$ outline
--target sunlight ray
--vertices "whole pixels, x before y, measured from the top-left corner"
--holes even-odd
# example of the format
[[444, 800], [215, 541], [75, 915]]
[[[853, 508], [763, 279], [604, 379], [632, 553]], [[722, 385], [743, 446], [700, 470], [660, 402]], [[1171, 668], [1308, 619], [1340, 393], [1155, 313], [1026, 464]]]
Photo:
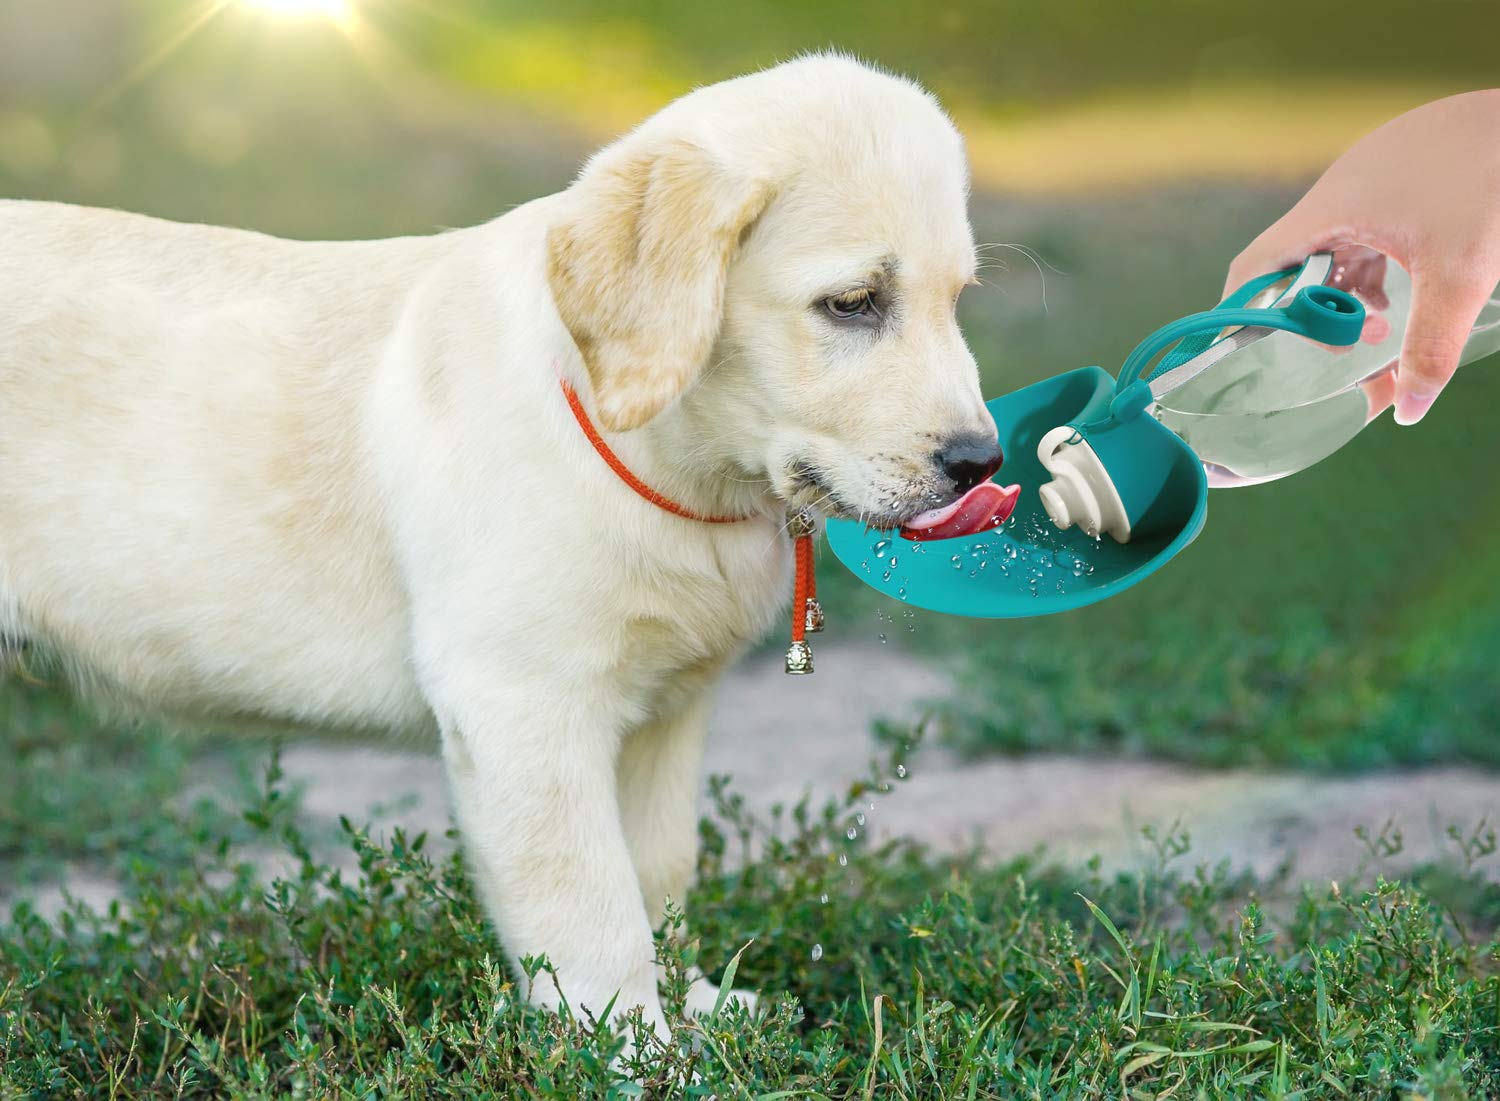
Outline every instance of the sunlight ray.
[[186, 13], [181, 23], [169, 32], [161, 42], [117, 80], [105, 88], [86, 108], [85, 115], [94, 114], [113, 104], [125, 93], [161, 67], [170, 57], [228, 7], [234, 0], [202, 0]]

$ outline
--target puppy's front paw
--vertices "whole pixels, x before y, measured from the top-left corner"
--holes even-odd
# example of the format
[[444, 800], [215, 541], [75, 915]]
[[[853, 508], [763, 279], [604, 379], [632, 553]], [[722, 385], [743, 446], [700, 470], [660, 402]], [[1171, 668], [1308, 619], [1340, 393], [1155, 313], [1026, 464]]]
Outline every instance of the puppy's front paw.
[[[708, 1016], [712, 1014], [720, 996], [721, 988], [700, 975], [694, 979], [687, 992], [685, 1003], [685, 1011], [688, 1016]], [[724, 1001], [726, 1009], [732, 1002], [742, 1005], [749, 1014], [753, 1014], [758, 1003], [758, 995], [751, 991], [732, 987]]]

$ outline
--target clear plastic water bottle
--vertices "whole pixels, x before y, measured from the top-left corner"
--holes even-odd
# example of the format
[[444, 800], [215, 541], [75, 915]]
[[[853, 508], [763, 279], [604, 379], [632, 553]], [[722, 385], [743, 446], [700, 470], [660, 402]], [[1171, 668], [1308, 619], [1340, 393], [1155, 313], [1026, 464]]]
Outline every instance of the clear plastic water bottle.
[[[1184, 439], [1204, 462], [1211, 487], [1220, 488], [1268, 482], [1305, 469], [1341, 448], [1389, 406], [1394, 371], [1402, 344], [1411, 300], [1411, 277], [1394, 262], [1387, 262], [1382, 288], [1389, 304], [1379, 311], [1358, 286], [1347, 287], [1390, 324], [1389, 336], [1375, 344], [1361, 342], [1347, 349], [1329, 349], [1287, 332], [1273, 332], [1216, 360], [1213, 365], [1158, 398], [1152, 413], [1166, 426]], [[1500, 297], [1493, 297], [1480, 315], [1464, 349], [1461, 365], [1500, 351]], [[1291, 277], [1262, 291], [1250, 305], [1270, 305], [1286, 295], [1295, 277]], [[1348, 281], [1344, 269], [1334, 262], [1321, 282], [1341, 287]]]

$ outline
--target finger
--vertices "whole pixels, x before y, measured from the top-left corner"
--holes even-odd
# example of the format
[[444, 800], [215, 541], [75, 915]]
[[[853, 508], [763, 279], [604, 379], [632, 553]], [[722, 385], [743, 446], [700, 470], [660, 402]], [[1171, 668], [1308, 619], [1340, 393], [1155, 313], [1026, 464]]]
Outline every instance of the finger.
[[1397, 374], [1395, 418], [1398, 424], [1411, 425], [1421, 420], [1456, 370], [1463, 348], [1478, 315], [1490, 296], [1492, 285], [1470, 274], [1418, 273], [1414, 279], [1411, 311], [1403, 343]]

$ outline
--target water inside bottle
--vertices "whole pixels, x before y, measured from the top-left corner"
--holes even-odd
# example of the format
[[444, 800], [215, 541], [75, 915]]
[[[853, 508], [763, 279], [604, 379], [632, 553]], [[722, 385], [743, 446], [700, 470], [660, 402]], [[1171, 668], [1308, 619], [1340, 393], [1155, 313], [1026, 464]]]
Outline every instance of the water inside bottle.
[[[1307, 468], [1341, 448], [1390, 404], [1391, 374], [1396, 365], [1410, 307], [1411, 283], [1406, 271], [1388, 261], [1382, 284], [1388, 304], [1381, 311], [1360, 286], [1346, 286], [1389, 322], [1390, 333], [1378, 343], [1361, 342], [1349, 349], [1331, 349], [1281, 331], [1231, 354], [1163, 397], [1152, 410], [1160, 421], [1184, 439], [1203, 461], [1211, 488], [1251, 485], [1278, 479]], [[1493, 297], [1480, 315], [1460, 361], [1466, 364], [1500, 350], [1500, 297]], [[1326, 282], [1344, 286], [1344, 268], [1336, 264]]]

